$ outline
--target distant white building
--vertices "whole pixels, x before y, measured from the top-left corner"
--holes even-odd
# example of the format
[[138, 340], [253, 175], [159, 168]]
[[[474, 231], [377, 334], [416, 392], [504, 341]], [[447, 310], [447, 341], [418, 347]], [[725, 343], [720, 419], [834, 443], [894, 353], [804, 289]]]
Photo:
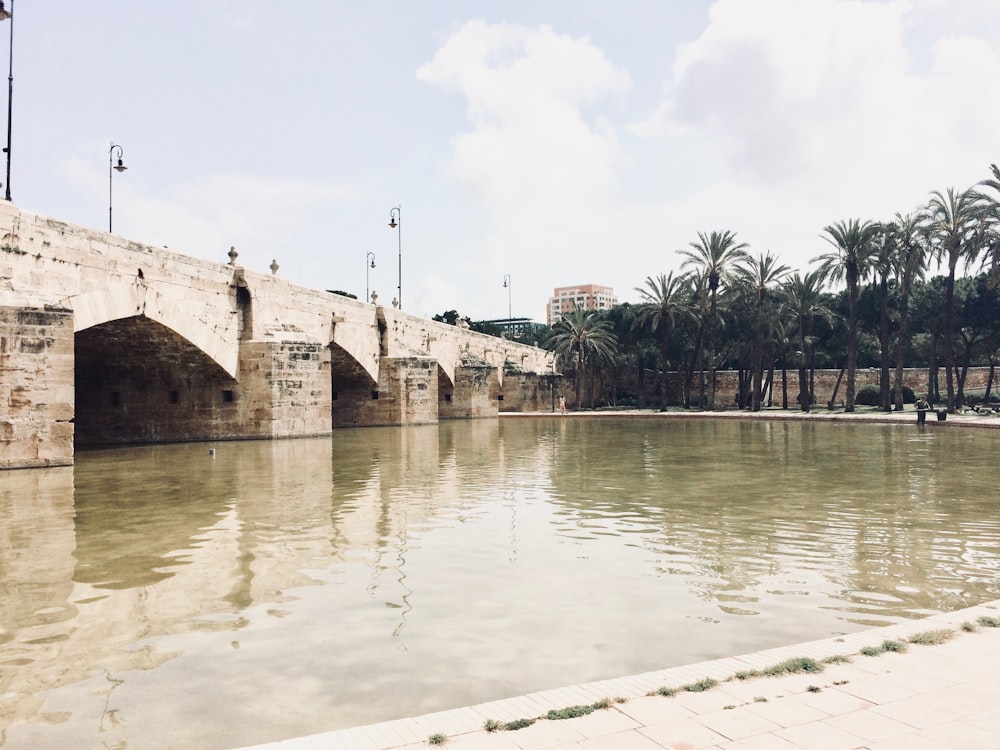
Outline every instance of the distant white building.
[[555, 288], [547, 306], [547, 324], [551, 325], [560, 320], [563, 315], [574, 309], [597, 310], [608, 310], [616, 304], [617, 300], [611, 287], [589, 284], [585, 285]]

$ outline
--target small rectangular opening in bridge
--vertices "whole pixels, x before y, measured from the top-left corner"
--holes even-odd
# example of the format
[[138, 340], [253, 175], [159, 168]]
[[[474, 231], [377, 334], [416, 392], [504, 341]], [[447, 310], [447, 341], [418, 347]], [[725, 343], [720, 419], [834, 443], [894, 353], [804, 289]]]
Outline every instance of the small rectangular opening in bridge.
[[179, 403], [179, 392], [175, 390], [171, 390], [168, 394], [168, 402], [171, 404], [175, 404]]
[[231, 390], [222, 390], [222, 399], [223, 403], [230, 403], [234, 402], [234, 392]]
[[371, 396], [372, 400], [378, 400], [379, 396], [379, 392], [376, 390], [371, 392]]
[[451, 403], [452, 399], [452, 394], [444, 394], [444, 401], [447, 403]]
[[498, 394], [497, 399], [499, 401], [503, 401], [504, 399], [504, 398], [503, 394]]

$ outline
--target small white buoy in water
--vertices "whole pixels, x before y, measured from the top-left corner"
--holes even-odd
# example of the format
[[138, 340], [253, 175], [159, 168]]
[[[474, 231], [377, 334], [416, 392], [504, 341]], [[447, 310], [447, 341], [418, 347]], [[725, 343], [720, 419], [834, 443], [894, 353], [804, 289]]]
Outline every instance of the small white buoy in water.
[[216, 453], [215, 449], [213, 448], [214, 449], [209, 449], [209, 455], [214, 458]]

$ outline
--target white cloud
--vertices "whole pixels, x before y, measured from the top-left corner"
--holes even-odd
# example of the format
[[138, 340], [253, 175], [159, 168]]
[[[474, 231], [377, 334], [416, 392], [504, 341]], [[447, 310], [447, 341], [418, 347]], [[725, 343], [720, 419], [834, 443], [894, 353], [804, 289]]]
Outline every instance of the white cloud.
[[[269, 179], [251, 175], [213, 174], [179, 184], [167, 196], [147, 194], [125, 176], [114, 175], [114, 229], [119, 235], [141, 237], [142, 241], [220, 262], [227, 262], [226, 252], [234, 245], [240, 254], [239, 262], [264, 273], [274, 257], [282, 265], [282, 259], [297, 255], [296, 267], [311, 259], [294, 252], [305, 218], [312, 212], [339, 204], [349, 204], [363, 199], [362, 191], [354, 186], [329, 184], [305, 180]], [[107, 176], [88, 163], [74, 159], [63, 163], [60, 168], [65, 179], [90, 194], [107, 196]]]
[[586, 112], [604, 98], [625, 93], [632, 83], [627, 73], [610, 62], [588, 39], [559, 35], [547, 26], [535, 28], [472, 21], [460, 27], [416, 74], [420, 80], [457, 91], [465, 97], [470, 129], [454, 138], [449, 176], [468, 186], [489, 215], [491, 232], [503, 244], [520, 248], [529, 255], [575, 235], [585, 235], [597, 210], [615, 194], [618, 168], [624, 158], [613, 127], [601, 120], [587, 121]]
[[[984, 94], [1000, 73], [998, 41], [972, 36], [938, 38], [941, 32], [931, 24], [939, 7], [925, 2], [834, 0], [717, 0], [711, 8], [709, 25], [698, 38], [679, 47], [664, 101], [653, 116], [632, 129], [643, 138], [660, 137], [667, 144], [705, 149], [708, 141], [721, 153], [721, 169], [692, 177], [693, 206], [718, 204], [721, 196], [741, 201], [740, 208], [722, 208], [734, 218], [741, 213], [743, 224], [712, 223], [739, 230], [759, 227], [762, 246], [794, 241], [784, 224], [795, 224], [802, 240], [818, 235], [826, 224], [851, 216], [880, 219], [914, 208], [931, 190], [954, 184], [963, 188], [982, 178], [996, 146], [995, 134], [1000, 131], [1000, 102]], [[784, 260], [804, 265], [813, 252], [792, 247], [774, 247]], [[793, 210], [826, 217], [810, 228]], [[770, 216], [770, 227], [753, 216]], [[916, 59], [930, 58], [927, 66], [916, 65]], [[796, 244], [815, 246], [814, 238]]]

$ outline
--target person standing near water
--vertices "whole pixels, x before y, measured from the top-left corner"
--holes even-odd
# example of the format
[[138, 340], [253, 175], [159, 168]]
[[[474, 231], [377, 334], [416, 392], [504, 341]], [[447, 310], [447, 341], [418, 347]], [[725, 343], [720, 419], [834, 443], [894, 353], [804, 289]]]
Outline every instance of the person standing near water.
[[566, 402], [565, 397], [561, 396], [559, 398], [559, 408], [560, 414], [566, 414]]
[[922, 396], [916, 401], [917, 417], [917, 424], [921, 425], [925, 423], [927, 411], [930, 409], [930, 405], [924, 396]]

